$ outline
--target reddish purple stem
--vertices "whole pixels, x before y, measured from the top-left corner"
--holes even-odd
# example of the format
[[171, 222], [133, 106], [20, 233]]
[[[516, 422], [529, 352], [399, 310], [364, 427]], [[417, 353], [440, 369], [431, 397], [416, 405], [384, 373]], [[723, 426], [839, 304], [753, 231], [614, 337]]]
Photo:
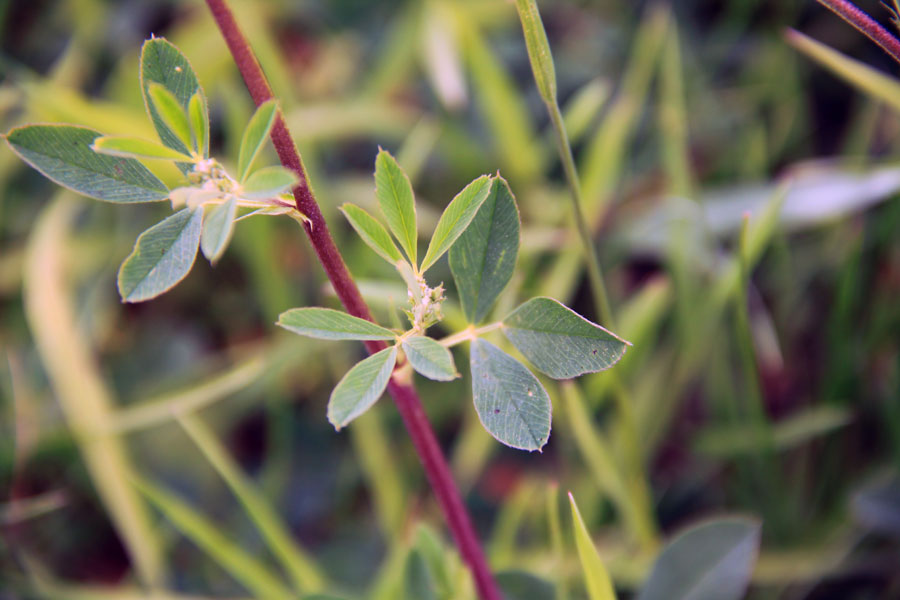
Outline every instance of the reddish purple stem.
[[[484, 600], [503, 600], [491, 573], [467, 511], [417, 393], [412, 385], [399, 382], [393, 377], [388, 387], [421, 461], [431, 486], [445, 515], [448, 526], [463, 558], [471, 569], [480, 597]], [[304, 228], [321, 263], [339, 298], [350, 315], [372, 321], [372, 316], [345, 264], [335, 244], [308, 183], [300, 155], [280, 112], [272, 129], [271, 138], [283, 166], [294, 171], [301, 181], [293, 191], [297, 208], [310, 219]], [[256, 105], [260, 104], [273, 97], [272, 91], [254, 54], [224, 0], [205, 0], [220, 30]], [[364, 343], [371, 354], [388, 346], [384, 341], [369, 341]]]
[[846, 0], [817, 0], [821, 4], [832, 11], [879, 46], [896, 61], [900, 63], [900, 40], [854, 4]]

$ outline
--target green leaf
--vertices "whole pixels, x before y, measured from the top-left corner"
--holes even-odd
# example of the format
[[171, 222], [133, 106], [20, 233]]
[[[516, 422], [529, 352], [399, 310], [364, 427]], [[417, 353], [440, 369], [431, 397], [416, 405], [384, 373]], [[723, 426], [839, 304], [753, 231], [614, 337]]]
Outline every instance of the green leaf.
[[150, 299], [163, 293], [171, 288], [184, 278], [190, 270], [195, 258], [201, 234], [202, 210], [192, 210], [186, 208], [174, 214], [142, 233], [138, 238], [133, 251], [121, 265], [118, 275], [118, 288], [123, 302], [138, 302]]
[[457, 195], [445, 209], [436, 227], [421, 267], [422, 274], [435, 263], [453, 244], [469, 225], [488, 196], [491, 188], [491, 178], [484, 174], [472, 182]]
[[611, 580], [603, 563], [598, 553], [582, 518], [571, 491], [569, 497], [573, 521], [574, 536], [589, 600], [615, 600], [616, 596]]
[[513, 570], [495, 573], [495, 579], [503, 594], [504, 600], [554, 600], [558, 597], [553, 584], [530, 573]]
[[241, 196], [246, 198], [257, 199], [273, 198], [289, 190], [299, 182], [298, 178], [294, 172], [284, 167], [278, 166], [272, 166], [260, 169], [255, 172], [243, 183]]
[[260, 105], [248, 123], [243, 134], [242, 141], [239, 152], [238, 180], [244, 182], [249, 174], [253, 163], [266, 141], [276, 118], [278, 107], [276, 100], [272, 99]]
[[376, 195], [380, 208], [386, 219], [390, 230], [398, 240], [413, 265], [417, 259], [417, 232], [416, 215], [413, 190], [409, 179], [394, 158], [387, 150], [380, 149], [376, 159], [375, 173]]
[[200, 243], [201, 251], [211, 263], [215, 263], [224, 252], [232, 236], [237, 206], [235, 197], [231, 196], [226, 202], [213, 206], [204, 219]]
[[556, 379], [569, 379], [586, 373], [604, 370], [614, 365], [623, 355], [629, 343], [577, 314], [554, 299], [539, 296], [524, 303], [503, 320], [503, 332], [518, 350], [524, 355], [542, 372]]
[[[190, 144], [185, 144], [176, 132], [169, 127], [151, 100], [150, 91], [151, 83], [160, 84], [173, 95], [182, 110], [187, 110], [190, 99], [196, 93], [202, 93], [198, 80], [187, 58], [172, 44], [163, 38], [152, 38], [144, 43], [141, 54], [141, 87], [145, 105], [155, 128], [163, 144], [185, 154], [190, 155]], [[192, 169], [192, 165], [188, 163], [176, 163], [185, 174]]]
[[660, 553], [643, 588], [638, 596], [638, 600], [701, 600], [712, 598], [719, 600], [738, 600], [744, 597], [758, 554], [761, 527], [757, 521], [745, 518], [728, 518], [708, 522], [694, 527], [677, 536]]
[[149, 83], [148, 92], [152, 104], [163, 123], [171, 130], [186, 147], [192, 148], [192, 139], [191, 130], [186, 110], [169, 90], [159, 83]]
[[67, 125], [28, 125], [11, 130], [5, 137], [12, 150], [26, 162], [46, 177], [58, 184], [90, 197], [110, 202], [127, 203], [165, 200], [169, 193], [165, 185], [137, 160], [99, 155], [91, 149], [91, 144], [102, 134], [89, 129]]
[[279, 316], [278, 325], [297, 334], [318, 339], [341, 340], [393, 340], [397, 337], [393, 332], [366, 320], [332, 309], [316, 307], [295, 308], [284, 312]]
[[498, 176], [493, 179], [489, 195], [469, 225], [450, 250], [449, 261], [465, 315], [470, 323], [478, 323], [487, 316], [496, 299], [512, 277], [518, 251], [520, 226], [518, 207], [506, 181]]
[[413, 549], [407, 557], [405, 568], [404, 577], [405, 600], [437, 600], [439, 596], [436, 590], [436, 584], [428, 564], [423, 556], [421, 551], [417, 549]]
[[693, 446], [698, 452], [718, 458], [730, 458], [762, 451], [770, 447], [780, 451], [795, 448], [821, 436], [831, 433], [853, 421], [852, 413], [845, 408], [824, 405], [802, 409], [764, 428], [750, 423], [712, 426], [699, 431], [693, 441]]
[[132, 483], [143, 496], [152, 504], [185, 536], [217, 562], [232, 576], [257, 598], [282, 599], [294, 598], [296, 596], [282, 584], [274, 573], [254, 555], [244, 550], [240, 545], [223, 535], [220, 525], [207, 520], [203, 515], [168, 490], [147, 480], [134, 477]]
[[128, 158], [143, 158], [191, 161], [190, 157], [159, 143], [139, 138], [119, 136], [102, 136], [95, 139], [91, 147], [96, 152], [104, 155]]
[[499, 441], [514, 448], [532, 451], [541, 449], [549, 438], [551, 421], [551, 405], [549, 397], [540, 382], [524, 365], [492, 344], [482, 339], [472, 341], [470, 361], [473, 386], [473, 397], [476, 411], [485, 429]]
[[371, 407], [383, 393], [391, 376], [397, 358], [397, 346], [392, 346], [376, 353], [356, 364], [341, 380], [332, 392], [328, 406], [328, 420], [339, 430]]
[[208, 158], [209, 144], [209, 122], [207, 102], [201, 90], [192, 96], [189, 101], [188, 110], [192, 134], [195, 141], [195, 147], [198, 153], [205, 158]]
[[449, 350], [438, 342], [428, 337], [422, 336], [415, 336], [406, 339], [401, 343], [404, 353], [415, 371], [428, 378], [439, 381], [450, 381], [458, 377], [452, 355]]
[[351, 225], [363, 241], [380, 256], [393, 265], [404, 260], [401, 254], [386, 229], [375, 219], [363, 209], [352, 204], [346, 202], [340, 209]]

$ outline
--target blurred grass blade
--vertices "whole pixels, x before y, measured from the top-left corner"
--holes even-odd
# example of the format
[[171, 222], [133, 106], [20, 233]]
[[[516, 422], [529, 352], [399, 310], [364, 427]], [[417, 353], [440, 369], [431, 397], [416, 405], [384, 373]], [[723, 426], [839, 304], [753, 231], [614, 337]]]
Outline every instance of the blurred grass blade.
[[193, 144], [190, 124], [184, 107], [166, 87], [158, 83], [151, 83], [148, 87], [149, 97], [157, 113], [164, 124], [175, 134], [185, 147], [191, 148]]
[[590, 600], [616, 600], [616, 595], [613, 588], [612, 582], [596, 549], [579, 511], [573, 495], [570, 491], [568, 495], [570, 503], [573, 522], [574, 537], [582, 569], [583, 576]]
[[801, 52], [866, 94], [883, 102], [896, 111], [900, 112], [900, 82], [895, 78], [882, 73], [864, 63], [848, 57], [833, 49], [795, 30], [789, 29], [785, 33], [785, 37], [788, 43]]
[[232, 394], [243, 389], [266, 373], [267, 363], [265, 357], [256, 357], [239, 364], [196, 385], [169, 394], [132, 404], [118, 410], [111, 418], [108, 425], [110, 432], [129, 432], [148, 428], [170, 422], [177, 413], [196, 411]]
[[587, 409], [585, 400], [579, 387], [572, 381], [565, 381], [560, 384], [567, 418], [566, 422], [574, 437], [576, 446], [594, 477], [595, 481], [612, 502], [621, 516], [625, 528], [635, 540], [648, 547], [653, 546], [656, 539], [655, 526], [652, 516], [652, 509], [645, 498], [637, 495], [629, 495], [627, 486], [619, 466], [607, 442], [596, 428], [592, 417]]
[[354, 421], [354, 426], [348, 429], [351, 437], [357, 459], [368, 483], [368, 488], [372, 494], [382, 534], [396, 542], [402, 535], [404, 522], [407, 517], [406, 509], [407, 487], [394, 450], [391, 445], [391, 440], [378, 410], [369, 410]]
[[650, 8], [643, 18], [630, 53], [630, 60], [618, 94], [593, 137], [589, 142], [578, 169], [582, 176], [582, 192], [585, 202], [584, 209], [588, 223], [595, 223], [604, 210], [622, 172], [629, 138], [637, 128], [641, 110], [647, 99], [649, 85], [657, 61], [662, 49], [670, 18], [669, 10], [662, 5], [655, 5]]
[[[785, 199], [791, 187], [791, 181], [787, 180], [778, 186], [758, 215], [751, 215], [747, 231], [746, 250], [744, 258], [748, 270], [754, 268], [778, 227], [779, 219]], [[723, 308], [730, 297], [739, 291], [741, 283], [741, 265], [740, 258], [736, 255], [720, 275], [711, 292], [710, 302], [717, 310]]]
[[129, 555], [139, 579], [149, 585], [161, 584], [163, 577], [163, 566], [158, 538], [150, 523], [144, 506], [128, 483], [132, 468], [126, 449], [118, 438], [105, 432], [113, 419], [113, 401], [92, 357], [92, 352], [77, 328], [71, 292], [65, 285], [66, 275], [62, 264], [67, 254], [68, 230], [77, 213], [77, 204], [68, 199], [57, 199], [44, 210], [29, 241], [25, 266], [24, 299], [26, 317], [38, 351], [67, 422], [74, 435], [94, 485]]
[[534, 480], [526, 479], [517, 485], [513, 491], [505, 498], [497, 513], [489, 542], [488, 553], [491, 566], [494, 571], [518, 567], [519, 546], [519, 535], [529, 511], [535, 505], [535, 501], [539, 496], [538, 492], [540, 485]]
[[235, 495], [256, 527], [276, 558], [282, 563], [294, 584], [296, 591], [300, 593], [310, 593], [322, 590], [325, 584], [323, 575], [311, 556], [295, 543], [288, 527], [265, 498], [247, 478], [206, 424], [196, 416], [191, 414], [182, 414], [177, 417], [179, 423]]
[[677, 23], [673, 20], [667, 33], [659, 66], [659, 102], [658, 113], [659, 127], [662, 140], [662, 160], [667, 179], [669, 194], [685, 198], [692, 198], [694, 193], [690, 160], [687, 111], [685, 104], [685, 86], [679, 36]]
[[169, 191], [164, 184], [140, 163], [133, 159], [105, 156], [96, 153], [91, 146], [103, 134], [86, 128], [64, 125], [30, 125], [11, 130], [5, 137], [12, 150], [26, 162], [45, 176], [58, 184], [90, 197], [110, 202], [123, 203], [157, 201], [166, 199]]
[[589, 82], [576, 91], [572, 97], [562, 109], [565, 129], [569, 140], [571, 144], [577, 144], [585, 134], [590, 125], [599, 114], [603, 106], [607, 101], [611, 93], [610, 87], [607, 82], [597, 79]]
[[228, 573], [258, 598], [287, 599], [296, 598], [266, 566], [221, 533], [221, 527], [209, 521], [201, 514], [164, 488], [135, 475], [132, 479], [132, 483], [175, 527], [215, 561]]
[[725, 458], [763, 451], [770, 443], [776, 450], [787, 450], [795, 448], [843, 427], [853, 420], [848, 410], [832, 406], [821, 406], [806, 409], [774, 423], [770, 428], [763, 429], [746, 424], [731, 427], [719, 426], [700, 431], [693, 443], [697, 451], [710, 456]]
[[550, 47], [541, 17], [535, 0], [516, 0], [516, 7], [526, 43], [526, 47], [538, 90], [545, 103], [550, 104], [555, 104], [557, 99], [556, 74]]
[[638, 600], [698, 600], [712, 598], [719, 600], [738, 600], [744, 597], [759, 551], [761, 527], [757, 521], [743, 518], [730, 518], [710, 521], [693, 527], [674, 538], [659, 555], [645, 584], [638, 596]]
[[161, 144], [139, 138], [119, 136], [102, 136], [95, 139], [91, 147], [97, 153], [109, 156], [115, 156], [127, 158], [145, 158], [170, 160], [191, 161], [190, 157]]
[[546, 502], [547, 520], [554, 567], [552, 571], [556, 573], [555, 582], [556, 591], [555, 600], [568, 600], [568, 594], [567, 577], [561, 572], [566, 560], [566, 556], [563, 541], [562, 527], [560, 518], [558, 497], [559, 493], [558, 485], [554, 483], [547, 488]]
[[441, 135], [442, 131], [441, 123], [427, 114], [421, 117], [406, 137], [397, 154], [398, 163], [414, 185], [419, 178]]
[[514, 81], [475, 25], [469, 22], [461, 33], [466, 42], [467, 65], [472, 76], [475, 95], [489, 131], [487, 142], [495, 147], [501, 161], [501, 171], [512, 180], [514, 184], [533, 181], [542, 170], [542, 156], [536, 141], [535, 129], [522, 93], [517, 88]]
[[239, 152], [238, 171], [238, 182], [245, 182], [250, 173], [253, 163], [266, 141], [276, 118], [279, 104], [273, 99], [260, 105], [256, 110], [245, 128]]

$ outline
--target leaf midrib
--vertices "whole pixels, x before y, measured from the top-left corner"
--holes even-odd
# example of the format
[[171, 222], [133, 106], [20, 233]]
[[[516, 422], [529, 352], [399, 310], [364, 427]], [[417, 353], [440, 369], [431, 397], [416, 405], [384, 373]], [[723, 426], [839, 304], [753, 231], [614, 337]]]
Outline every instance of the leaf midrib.
[[[81, 165], [74, 162], [66, 162], [64, 158], [29, 148], [13, 141], [10, 141], [10, 145], [16, 148], [25, 150], [30, 153], [54, 160], [59, 161], [62, 165], [66, 165], [70, 167], [75, 167], [106, 179], [130, 186], [134, 188], [157, 192], [166, 192], [168, 195], [168, 190], [160, 179], [159, 183], [162, 187], [150, 187], [132, 182], [122, 177], [117, 177], [99, 170], [95, 167], [90, 167]], [[104, 135], [89, 128], [63, 125], [59, 126], [51, 125], [50, 127], [70, 127], [92, 133], [96, 133], [95, 139]], [[140, 162], [134, 159], [118, 158], [117, 164], [125, 163], [127, 165], [129, 160], [133, 160], [137, 165], [146, 169]], [[155, 177], [149, 170], [141, 175], [148, 175]], [[59, 183], [56, 179], [48, 175], [49, 178]], [[21, 150], [16, 152], [21, 156]], [[102, 154], [97, 156], [102, 158]]]
[[[404, 248], [408, 254], [413, 255], [407, 257], [414, 263], [416, 259], [414, 249], [416, 244], [415, 235], [412, 240], [409, 237], [409, 228], [403, 208], [400, 204], [400, 198], [397, 187], [395, 183], [394, 172], [390, 167], [388, 170], [388, 176], [394, 201], [402, 224], [404, 237]], [[398, 173], [399, 177], [403, 177], [402, 173]]]
[[189, 217], [190, 218], [185, 219], [184, 223], [171, 243], [157, 261], [155, 261], [153, 265], [135, 284], [125, 297], [130, 297], [144, 282], [157, 267], [167, 258], [174, 248], [179, 242], [184, 234], [185, 230], [190, 226], [196, 216], [196, 213], [192, 212]]

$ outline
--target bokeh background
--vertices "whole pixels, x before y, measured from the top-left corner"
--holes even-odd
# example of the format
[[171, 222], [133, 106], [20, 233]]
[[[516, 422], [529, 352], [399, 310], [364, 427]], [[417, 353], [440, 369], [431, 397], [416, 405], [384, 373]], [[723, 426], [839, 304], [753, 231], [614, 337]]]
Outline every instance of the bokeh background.
[[[763, 538], [751, 598], [900, 598], [900, 301], [899, 65], [814, 1], [556, 1], [539, 3], [555, 57], [560, 97], [620, 334], [635, 344], [616, 369], [567, 384], [546, 383], [554, 403], [554, 432], [541, 455], [504, 448], [479, 427], [466, 377], [449, 385], [417, 380], [429, 416], [450, 459], [494, 568], [539, 576], [524, 599], [556, 581], [570, 598], [584, 598], [567, 520], [559, 537], [552, 516], [570, 489], [624, 598], [640, 585], [662, 539], [703, 518], [739, 513], [761, 518]], [[286, 581], [356, 597], [394, 598], [409, 547], [435, 543], [452, 566], [455, 555], [415, 455], [389, 398], [339, 434], [324, 419], [333, 383], [364, 353], [360, 344], [302, 340], [273, 327], [279, 312], [300, 305], [338, 306], [304, 236], [290, 219], [253, 219], [240, 223], [230, 250], [214, 269], [201, 259], [178, 288], [144, 305], [122, 305], [116, 293], [115, 273], [139, 233], [168, 213], [166, 204], [122, 207], [73, 197], [28, 168], [3, 144], [0, 158], [0, 598], [133, 598], [142, 573], [166, 583], [161, 596], [247, 597], [247, 589], [185, 529], [198, 526], [213, 547], [246, 551], [273, 573], [282, 568], [251, 518], [259, 510], [296, 545]], [[406, 299], [402, 281], [354, 236], [335, 208], [346, 201], [374, 208], [373, 163], [379, 145], [392, 150], [411, 177], [419, 199], [420, 230], [430, 231], [443, 207], [472, 177], [500, 170], [517, 196], [524, 224], [519, 266], [496, 314], [533, 295], [551, 295], [596, 320], [548, 116], [534, 85], [514, 4], [503, 0], [362, 1], [236, 1], [231, 2], [282, 103], [323, 210], [350, 268], [382, 322], [391, 325]], [[213, 154], [233, 163], [252, 104], [203, 3], [114, 0], [0, 1], [0, 131], [25, 122], [69, 122], [109, 133], [154, 136], [139, 93], [138, 56], [144, 38], [165, 35], [189, 57], [211, 102]], [[784, 37], [789, 26], [858, 61], [852, 72], [885, 76], [866, 91]], [[222, 478], [230, 474], [257, 491], [264, 506], [246, 509]], [[445, 259], [431, 277], [450, 286], [445, 334], [461, 323]], [[136, 478], [179, 504], [163, 509], [135, 491]], [[890, 28], [890, 11], [870, 0], [859, 4]], [[125, 550], [123, 526], [145, 542], [137, 554]], [[192, 413], [187, 428], [172, 419], [173, 408]], [[113, 490], [114, 501], [101, 501], [97, 489]]]

